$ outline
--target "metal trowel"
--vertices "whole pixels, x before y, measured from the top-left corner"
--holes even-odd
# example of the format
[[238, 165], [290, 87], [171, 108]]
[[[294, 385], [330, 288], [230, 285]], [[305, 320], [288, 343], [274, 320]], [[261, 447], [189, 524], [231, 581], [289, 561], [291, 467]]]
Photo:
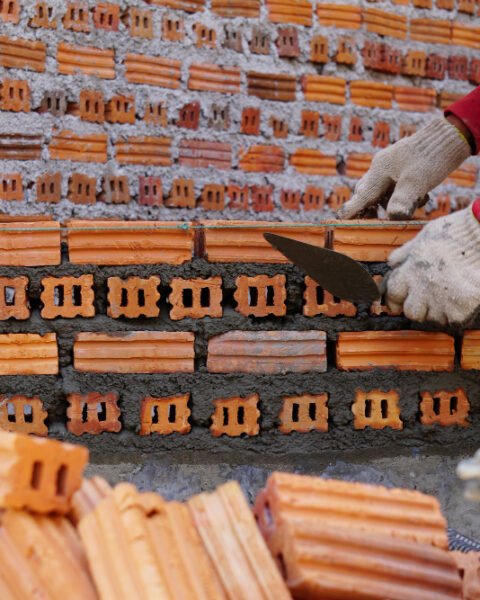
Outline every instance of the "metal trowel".
[[363, 266], [352, 258], [338, 252], [309, 244], [271, 233], [265, 233], [264, 237], [270, 244], [309, 276], [319, 285], [336, 297], [356, 303], [369, 303], [380, 298], [381, 294], [373, 278]]

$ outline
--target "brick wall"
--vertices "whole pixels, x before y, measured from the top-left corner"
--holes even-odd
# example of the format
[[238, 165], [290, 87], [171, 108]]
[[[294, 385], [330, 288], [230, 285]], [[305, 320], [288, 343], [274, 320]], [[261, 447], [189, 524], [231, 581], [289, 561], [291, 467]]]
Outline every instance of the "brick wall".
[[[324, 3], [305, 0], [233, 2], [170, 0], [123, 2], [31, 2], [8, 0], [0, 9], [0, 210], [16, 214], [51, 213], [60, 218], [106, 215], [125, 218], [189, 218], [196, 213], [206, 217], [233, 216], [237, 218], [276, 217], [319, 219], [346, 200], [376, 151], [421, 127], [450, 102], [480, 83], [478, 4], [475, 0], [393, 0], [389, 2]], [[470, 201], [477, 192], [477, 159], [472, 159], [434, 193], [429, 210], [449, 211]]]

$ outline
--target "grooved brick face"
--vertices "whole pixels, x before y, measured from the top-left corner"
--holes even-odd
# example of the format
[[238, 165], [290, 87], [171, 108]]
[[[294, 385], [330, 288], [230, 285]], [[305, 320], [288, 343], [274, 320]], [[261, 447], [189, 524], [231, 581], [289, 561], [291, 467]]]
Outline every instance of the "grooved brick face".
[[118, 395], [114, 393], [101, 394], [96, 392], [92, 392], [85, 395], [75, 394], [70, 394], [67, 398], [69, 405], [67, 409], [67, 430], [75, 435], [79, 436], [85, 433], [97, 435], [103, 432], [118, 432], [122, 429], [119, 419], [121, 412], [118, 406]]
[[141, 409], [141, 414], [140, 435], [149, 435], [153, 433], [164, 435], [169, 435], [173, 433], [188, 434], [192, 428], [189, 419], [191, 411], [188, 407], [188, 403], [191, 395], [187, 393], [181, 395], [161, 398], [148, 396], [142, 400]]
[[266, 0], [269, 18], [272, 23], [294, 23], [299, 25], [312, 26], [312, 4], [307, 0]]
[[305, 286], [304, 296], [305, 304], [303, 308], [303, 314], [308, 317], [313, 317], [320, 314], [330, 317], [343, 316], [354, 317], [357, 313], [357, 309], [355, 305], [347, 301], [333, 297], [328, 291], [324, 290], [312, 279], [308, 276], [305, 276]]
[[306, 433], [312, 431], [317, 431], [328, 432], [328, 394], [324, 393], [323, 394], [313, 395], [306, 394], [299, 396], [292, 396], [284, 397], [282, 409], [279, 415], [280, 422], [279, 429], [282, 433], [287, 434], [294, 431], [302, 433]]
[[470, 403], [464, 390], [460, 388], [453, 391], [440, 390], [433, 393], [425, 391], [420, 393], [421, 401], [419, 406], [420, 414], [420, 422], [424, 425], [429, 425], [438, 424], [444, 427], [449, 426], [457, 425], [465, 427], [469, 426], [468, 418], [470, 409]]
[[286, 279], [285, 275], [276, 275], [272, 277], [267, 275], [249, 276], [242, 275], [236, 278], [236, 289], [234, 294], [234, 298], [237, 303], [236, 310], [241, 314], [245, 316], [265, 317], [269, 315], [282, 316], [286, 315]]
[[137, 318], [141, 316], [152, 318], [157, 317], [161, 313], [158, 304], [160, 298], [160, 294], [158, 290], [160, 283], [160, 278], [155, 276], [144, 279], [132, 276], [124, 280], [118, 277], [109, 277], [107, 282], [108, 290], [108, 304], [107, 313], [109, 317], [114, 318], [126, 317], [127, 318]]
[[80, 92], [80, 115], [83, 120], [99, 123], [103, 123], [105, 120], [105, 104], [102, 92], [85, 89]]
[[128, 123], [133, 124], [136, 118], [135, 111], [135, 98], [131, 96], [116, 95], [111, 98], [106, 107], [106, 111], [105, 113], [107, 121], [114, 123]]
[[88, 46], [75, 46], [64, 43], [59, 43], [57, 52], [58, 72], [67, 75], [73, 75], [78, 71], [86, 75], [92, 75], [104, 79], [115, 79], [115, 73], [114, 51], [110, 49], [104, 49]]
[[40, 298], [44, 305], [41, 311], [42, 318], [47, 319], [52, 319], [57, 317], [68, 318], [73, 318], [78, 316], [87, 317], [91, 317], [95, 316], [93, 281], [93, 275], [84, 275], [79, 277], [69, 277], [55, 278], [51, 277], [42, 279], [42, 285], [43, 289], [41, 293]]
[[286, 102], [295, 100], [296, 96], [295, 86], [296, 82], [295, 76], [289, 75], [262, 73], [251, 71], [247, 73], [248, 94], [262, 99], [269, 100]]
[[358, 430], [362, 430], [368, 427], [375, 429], [380, 429], [389, 428], [397, 430], [403, 429], [403, 423], [400, 417], [399, 396], [397, 392], [393, 390], [386, 392], [379, 390], [374, 390], [367, 392], [358, 389], [355, 394], [355, 399], [352, 406], [352, 412], [354, 416], [354, 429]]
[[209, 91], [227, 94], [234, 94], [240, 92], [241, 72], [239, 68], [235, 67], [225, 67], [213, 64], [201, 64], [195, 63], [190, 66], [189, 70], [188, 89], [198, 91]]
[[232, 157], [231, 144], [220, 142], [214, 142], [199, 140], [182, 140], [179, 145], [179, 156], [178, 161], [180, 165], [195, 168], [204, 168], [213, 167], [219, 169], [228, 169], [231, 167]]
[[107, 134], [101, 134], [80, 135], [68, 130], [60, 130], [54, 132], [49, 147], [50, 158], [53, 160], [68, 161], [102, 163], [107, 162]]
[[[61, 261], [60, 230], [60, 224], [52, 221], [39, 221], [28, 223], [0, 223], [0, 246], [3, 250], [0, 254], [0, 266], [36, 266], [59, 265]], [[29, 231], [23, 231], [28, 227]]]
[[212, 416], [212, 423], [210, 429], [214, 437], [218, 437], [222, 435], [227, 435], [231, 437], [238, 437], [242, 435], [255, 436], [259, 434], [259, 424], [260, 412], [257, 406], [259, 401], [259, 397], [256, 393], [245, 398], [235, 397], [214, 400], [215, 410]]
[[222, 277], [212, 277], [207, 279], [195, 278], [197, 279], [189, 279], [173, 278], [170, 284], [172, 290], [168, 298], [169, 302], [172, 306], [169, 317], [173, 320], [179, 320], [185, 318], [202, 318], [206, 317], [217, 318], [222, 317], [223, 313], [222, 304]]
[[5, 320], [12, 318], [19, 320], [27, 320], [30, 316], [30, 310], [27, 292], [29, 281], [28, 277], [22, 276], [12, 278], [0, 277], [0, 320]]
[[56, 333], [48, 333], [44, 335], [32, 334], [12, 334], [0, 334], [0, 375], [56, 375], [58, 372], [58, 351]]
[[247, 149], [241, 150], [239, 154], [239, 168], [248, 172], [280, 172], [283, 170], [285, 157], [283, 148], [276, 146], [252, 146]]
[[28, 398], [21, 395], [17, 395], [10, 397], [3, 394], [0, 398], [0, 429], [6, 431], [18, 433], [31, 434], [39, 436], [48, 436], [48, 428], [45, 423], [48, 413], [44, 409], [42, 400], [37, 397]]
[[20, 39], [15, 39], [4, 36], [0, 36], [0, 66], [11, 68], [15, 68], [26, 69], [41, 72], [45, 72], [46, 50], [46, 46], [43, 42]]

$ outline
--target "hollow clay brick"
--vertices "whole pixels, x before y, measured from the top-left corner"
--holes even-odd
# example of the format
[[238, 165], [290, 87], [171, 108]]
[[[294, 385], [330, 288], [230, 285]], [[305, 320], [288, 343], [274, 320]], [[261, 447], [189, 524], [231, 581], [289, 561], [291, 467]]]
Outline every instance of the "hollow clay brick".
[[286, 315], [286, 279], [285, 275], [276, 275], [271, 277], [267, 275], [250, 276], [242, 275], [236, 278], [236, 289], [234, 293], [234, 298], [237, 304], [236, 309], [239, 313], [245, 316], [265, 317], [269, 315], [282, 316]]
[[55, 160], [83, 162], [107, 163], [107, 143], [108, 139], [106, 134], [90, 134], [80, 135], [68, 130], [57, 130], [52, 136], [49, 146], [50, 159]]
[[429, 54], [427, 58], [426, 69], [425, 76], [429, 78], [434, 79], [442, 80], [444, 79], [447, 67], [447, 58], [443, 56], [435, 54]]
[[179, 148], [178, 163], [182, 166], [194, 168], [207, 168], [211, 167], [225, 170], [230, 169], [232, 164], [232, 148], [230, 143], [208, 141], [202, 140], [189, 140], [185, 139], [180, 141]]
[[356, 63], [357, 59], [355, 38], [348, 36], [341, 36], [338, 40], [337, 51], [335, 55], [335, 62], [340, 64], [353, 65]]
[[373, 158], [373, 154], [357, 153], [350, 153], [346, 158], [345, 173], [349, 178], [358, 179], [365, 175], [369, 169]]
[[480, 370], [480, 331], [474, 330], [464, 332], [463, 338], [461, 360], [461, 368], [467, 370]]
[[118, 140], [115, 145], [115, 151], [117, 162], [121, 165], [134, 165], [171, 166], [172, 162], [171, 155], [171, 138], [167, 137], [139, 136], [133, 136], [123, 140]]
[[470, 409], [470, 403], [464, 390], [460, 388], [454, 391], [448, 391], [442, 390], [432, 393], [424, 391], [420, 393], [421, 401], [419, 406], [420, 416], [420, 422], [424, 425], [438, 424], [444, 427], [449, 426], [457, 425], [465, 427], [469, 426], [468, 418]]
[[81, 436], [85, 433], [96, 435], [105, 432], [119, 432], [121, 429], [121, 424], [119, 419], [121, 412], [118, 406], [118, 395], [112, 392], [106, 394], [102, 394], [95, 392], [91, 392], [84, 395], [74, 393], [67, 396], [69, 405], [67, 408], [67, 430], [77, 436]]
[[94, 204], [96, 201], [96, 178], [80, 173], [73, 173], [69, 180], [68, 193], [68, 199], [72, 202], [78, 204]]
[[48, 5], [46, 1], [37, 1], [35, 5], [35, 12], [34, 16], [30, 19], [29, 24], [30, 27], [36, 28], [57, 29], [57, 20], [52, 18], [53, 12], [53, 7]]
[[363, 12], [363, 18], [368, 32], [375, 33], [385, 36], [406, 40], [408, 25], [406, 16], [377, 9], [373, 8], [366, 8]]
[[384, 148], [388, 146], [390, 142], [390, 126], [388, 122], [378, 121], [375, 124], [373, 132], [372, 146], [377, 147]]
[[469, 62], [468, 57], [464, 56], [450, 56], [448, 60], [448, 74], [450, 79], [454, 80], [467, 81], [468, 79]]
[[348, 140], [351, 141], [358, 142], [363, 141], [363, 123], [361, 117], [352, 116], [350, 121], [349, 134]]
[[305, 304], [303, 308], [303, 314], [308, 317], [313, 317], [319, 315], [324, 315], [330, 317], [344, 316], [355, 317], [357, 313], [357, 308], [353, 303], [343, 300], [338, 299], [327, 291], [322, 289], [315, 281], [308, 276], [305, 276], [305, 286], [304, 296]]
[[194, 334], [189, 332], [166, 332], [131, 331], [107, 334], [83, 332], [76, 335], [74, 346], [74, 368], [81, 372], [108, 373], [190, 373], [194, 371]]
[[243, 52], [243, 35], [242, 30], [232, 25], [224, 25], [224, 47], [232, 50], [236, 52]]
[[[381, 298], [373, 302], [370, 307], [370, 315], [381, 316], [385, 315], [392, 316], [398, 316], [402, 314], [402, 310], [394, 311], [390, 310], [386, 304], [385, 294], [383, 294]], [[373, 278], [378, 287], [382, 283], [383, 277], [379, 275], [375, 275]]]
[[316, 395], [304, 394], [300, 396], [287, 396], [283, 397], [283, 403], [281, 411], [279, 415], [280, 422], [279, 431], [285, 435], [294, 431], [304, 433], [315, 431], [328, 432], [328, 394], [323, 393]]
[[215, 184], [207, 184], [203, 187], [201, 199], [201, 206], [206, 210], [223, 210], [225, 206], [225, 186], [220, 184]]
[[51, 319], [59, 317], [66, 318], [74, 318], [78, 316], [85, 317], [91, 317], [95, 316], [94, 298], [94, 292], [93, 288], [94, 282], [93, 275], [86, 274], [79, 277], [65, 277], [57, 278], [51, 277], [43, 278], [41, 282], [43, 288], [41, 293], [40, 298], [44, 306], [41, 311], [42, 318], [47, 319]]
[[188, 403], [190, 399], [190, 394], [186, 393], [181, 395], [161, 398], [148, 396], [142, 400], [140, 422], [140, 435], [150, 435], [153, 433], [164, 435], [169, 435], [173, 433], [188, 434], [192, 428], [189, 419], [191, 411], [188, 407]]
[[407, 75], [424, 77], [426, 76], [427, 60], [427, 55], [425, 52], [413, 50], [410, 50], [407, 54], [404, 60], [403, 69], [403, 73]]
[[287, 137], [289, 133], [289, 126], [288, 121], [279, 118], [274, 116], [272, 116], [270, 120], [270, 124], [272, 128], [273, 137], [283, 139]]
[[392, 108], [392, 104], [394, 91], [394, 86], [387, 84], [378, 82], [366, 81], [352, 81], [350, 84], [350, 95], [352, 103], [361, 106], [373, 108], [379, 108], [388, 109]]
[[247, 107], [242, 109], [241, 129], [241, 133], [249, 135], [259, 135], [260, 131], [260, 108], [252, 107]]
[[172, 181], [171, 195], [166, 200], [165, 205], [171, 207], [194, 208], [196, 204], [195, 190], [194, 185], [194, 180], [185, 178], [177, 178]]
[[284, 27], [278, 29], [278, 37], [276, 41], [278, 56], [284, 58], [297, 58], [300, 56], [300, 52], [297, 27]]
[[228, 105], [211, 104], [211, 113], [208, 120], [208, 124], [209, 128], [215, 130], [220, 131], [224, 131], [229, 129], [230, 125], [230, 110]]
[[255, 185], [251, 187], [251, 203], [252, 209], [256, 212], [269, 212], [273, 211], [274, 207], [273, 200], [273, 185]]
[[205, 279], [198, 278], [190, 279], [172, 278], [170, 285], [172, 290], [168, 298], [169, 303], [173, 306], [170, 311], [170, 318], [173, 320], [179, 320], [185, 318], [203, 318], [207, 316], [213, 318], [221, 318], [223, 313], [222, 306], [222, 277], [213, 277]]
[[346, 101], [346, 81], [342, 78], [323, 75], [317, 75], [309, 74], [302, 77], [302, 87], [306, 101], [321, 102], [344, 105]]
[[27, 291], [29, 282], [29, 278], [25, 276], [13, 277], [15, 278], [0, 277], [0, 320], [5, 320], [12, 318], [19, 320], [27, 320], [30, 316], [30, 309]]
[[293, 23], [297, 25], [312, 26], [312, 4], [306, 0], [266, 0], [266, 4], [268, 11], [269, 20], [274, 23], [285, 23], [289, 24]]
[[445, 110], [449, 105], [461, 99], [463, 96], [462, 94], [443, 90], [438, 94], [437, 99], [437, 105], [441, 110]]
[[454, 559], [460, 576], [462, 581], [462, 598], [465, 600], [474, 600], [480, 593], [480, 573], [479, 569], [480, 563], [480, 552], [476, 551], [463, 552], [461, 551], [450, 552], [450, 556]]
[[88, 460], [88, 451], [85, 447], [14, 433], [0, 432], [0, 452], [2, 456], [1, 467], [0, 504], [1, 508], [28, 509], [34, 512], [45, 513], [54, 512], [64, 514], [69, 510], [71, 497], [81, 484], [83, 471]]
[[103, 180], [103, 192], [100, 198], [103, 201], [110, 204], [122, 204], [131, 202], [128, 178], [127, 176], [106, 175]]
[[160, 312], [158, 305], [160, 298], [160, 294], [158, 290], [160, 283], [160, 278], [155, 276], [144, 279], [132, 276], [126, 279], [122, 279], [118, 277], [109, 277], [107, 281], [108, 291], [108, 302], [107, 315], [112, 318], [118, 318], [122, 317], [131, 318], [137, 318], [143, 316], [149, 318], [154, 318], [159, 316]]
[[249, 43], [250, 52], [254, 54], [261, 55], [270, 55], [270, 34], [266, 31], [258, 27], [257, 27], [252, 30], [252, 35], [251, 39]]
[[248, 94], [263, 99], [268, 100], [288, 102], [296, 100], [296, 79], [294, 75], [262, 73], [250, 71], [247, 74], [247, 80]]
[[55, 173], [46, 173], [36, 178], [36, 200], [40, 202], [56, 203], [60, 202], [62, 195], [62, 176], [60, 172]]
[[310, 175], [314, 175], [333, 176], [337, 174], [336, 163], [336, 156], [332, 155], [327, 155], [319, 150], [306, 148], [298, 148], [291, 154], [289, 162], [294, 169], [300, 173]]
[[212, 0], [211, 5], [211, 10], [215, 13], [225, 18], [233, 18], [237, 17], [254, 18], [260, 16], [260, 0]]
[[379, 390], [374, 390], [367, 392], [360, 390], [356, 390], [355, 395], [355, 399], [352, 405], [352, 412], [354, 416], [354, 429], [358, 430], [362, 430], [368, 427], [375, 429], [380, 429], [389, 428], [397, 430], [403, 429], [403, 423], [400, 417], [399, 396], [397, 392], [393, 390], [386, 392]]
[[351, 196], [351, 189], [346, 186], [337, 186], [333, 188], [332, 192], [328, 198], [327, 202], [329, 207], [335, 212], [339, 210], [341, 206], [349, 200]]
[[235, 67], [226, 67], [214, 64], [206, 64], [192, 63], [189, 68], [188, 89], [198, 91], [209, 91], [227, 94], [234, 94], [240, 92], [241, 78], [241, 72], [239, 68]]
[[128, 123], [132, 124], [135, 123], [135, 98], [132, 96], [116, 95], [111, 98], [106, 106], [105, 112], [105, 116], [108, 122], [117, 123]]
[[361, 27], [362, 19], [362, 11], [360, 6], [329, 3], [322, 3], [317, 5], [317, 15], [321, 26], [330, 26], [345, 29], [358, 29]]
[[90, 31], [89, 18], [89, 10], [88, 3], [77, 1], [67, 3], [66, 12], [62, 20], [64, 28], [77, 32], [87, 33]]
[[291, 372], [303, 373], [310, 372], [325, 372], [327, 368], [326, 359], [326, 334], [322, 331], [230, 331], [209, 339], [208, 348], [207, 371], [214, 373], [240, 373], [277, 374]]
[[163, 189], [161, 177], [141, 176], [139, 178], [139, 193], [138, 200], [139, 204], [149, 206], [163, 206]]
[[17, 80], [4, 78], [1, 82], [0, 95], [0, 110], [16, 112], [29, 112], [31, 107], [30, 98], [30, 88], [27, 80]]
[[41, 159], [43, 139], [42, 135], [23, 133], [13, 133], [9, 134], [2, 134], [2, 143], [0, 146], [0, 160], [10, 160], [27, 161], [36, 160]]
[[300, 207], [300, 203], [302, 198], [302, 192], [295, 190], [286, 190], [281, 190], [280, 200], [282, 209], [287, 210], [294, 210], [298, 211]]
[[205, 7], [205, 0], [149, 0], [150, 3], [159, 6], [163, 6], [167, 7], [171, 9], [185, 11], [191, 13], [203, 11]]
[[196, 36], [196, 47], [200, 48], [204, 47], [211, 48], [216, 48], [216, 29], [208, 27], [202, 23], [193, 23], [192, 30]]
[[322, 114], [322, 120], [324, 131], [323, 135], [326, 140], [333, 141], [337, 141], [340, 139], [342, 131], [342, 115], [336, 115]]
[[164, 102], [148, 102], [146, 106], [145, 111], [144, 119], [146, 123], [155, 125], [166, 126], [168, 121], [167, 116], [167, 110], [166, 106]]
[[200, 103], [196, 101], [184, 105], [179, 112], [179, 116], [176, 123], [177, 127], [181, 127], [196, 130], [194, 129], [198, 129], [199, 124], [200, 112]]
[[46, 51], [46, 47], [45, 43], [38, 41], [33, 41], [16, 38], [16, 39], [5, 36], [0, 36], [0, 66], [9, 68], [26, 69], [41, 72], [45, 72]]
[[96, 28], [108, 31], [118, 31], [120, 22], [120, 6], [110, 3], [97, 3], [93, 10], [93, 21]]
[[480, 49], [480, 27], [476, 26], [476, 27], [457, 21], [453, 21], [451, 43], [456, 46], [462, 46], [472, 48], [477, 50]]
[[432, 44], [451, 44], [452, 29], [452, 25], [451, 21], [446, 20], [422, 18], [410, 18], [410, 40], [425, 42]]
[[152, 39], [154, 35], [153, 30], [153, 12], [150, 10], [142, 9], [135, 7], [130, 7], [128, 11], [129, 32], [132, 37], [139, 37], [147, 39]]
[[229, 184], [227, 188], [227, 195], [229, 199], [229, 208], [237, 210], [247, 210], [249, 202], [249, 189], [248, 185], [241, 186], [233, 184]]
[[394, 94], [395, 100], [399, 109], [404, 111], [427, 112], [434, 110], [436, 101], [436, 89], [402, 87], [398, 86], [395, 89]]
[[104, 123], [105, 119], [105, 105], [103, 93], [95, 90], [83, 89], [80, 93], [80, 117], [84, 120], [91, 122]]
[[126, 71], [125, 76], [127, 81], [131, 83], [144, 84], [166, 88], [175, 89], [180, 86], [180, 72], [181, 62], [177, 60], [162, 57], [136, 54], [127, 54], [125, 60], [125, 65]]
[[458, 0], [458, 8], [459, 12], [463, 12], [469, 14], [474, 15], [476, 11], [476, 4], [475, 0]]
[[0, 174], [0, 200], [7, 201], [18, 201], [23, 200], [23, 190], [22, 177], [21, 173], [13, 173], [9, 174]]
[[68, 515], [69, 520], [77, 527], [82, 518], [95, 509], [101, 501], [112, 493], [112, 489], [109, 483], [101, 477], [94, 476], [88, 479], [83, 478], [81, 487], [73, 494], [71, 502], [71, 509]]
[[18, 24], [20, 17], [20, 5], [19, 0], [3, 0], [0, 4], [0, 21], [9, 23]]
[[244, 435], [251, 436], [255, 436], [259, 434], [259, 424], [260, 412], [257, 406], [259, 401], [259, 394], [253, 394], [244, 398], [238, 397], [234, 397], [214, 400], [215, 410], [212, 416], [212, 423], [210, 427], [211, 432], [214, 437], [219, 437], [222, 435], [227, 435], [231, 437], [238, 437]]
[[162, 35], [163, 39], [174, 42], [183, 42], [185, 37], [185, 29], [184, 20], [181, 18], [176, 18], [168, 13], [162, 16]]
[[88, 46], [76, 46], [67, 44], [62, 42], [58, 46], [57, 56], [58, 70], [59, 74], [74, 75], [79, 71], [86, 75], [93, 75], [99, 78], [106, 79], [115, 79], [114, 49], [104, 49]]
[[329, 59], [328, 54], [328, 38], [320, 35], [316, 35], [312, 36], [310, 44], [310, 61], [314, 63], [318, 63], [323, 64], [328, 63]]
[[38, 111], [42, 113], [48, 112], [54, 116], [59, 117], [65, 115], [67, 111], [67, 98], [66, 94], [64, 90], [47, 90], [43, 96], [41, 105]]
[[301, 117], [301, 124], [299, 133], [306, 137], [311, 137], [315, 138], [318, 137], [319, 129], [319, 122], [320, 116], [317, 111], [306, 110], [302, 110]]
[[0, 334], [0, 375], [54, 375], [58, 373], [58, 356], [57, 339], [55, 333], [48, 333], [42, 336], [37, 334], [24, 333], [12, 334]]
[[337, 345], [337, 368], [341, 370], [370, 370], [376, 368], [388, 368], [400, 370], [423, 371], [452, 371], [454, 367], [455, 350], [453, 337], [447, 335], [443, 333], [408, 330], [404, 331], [379, 331], [345, 332], [338, 334]]
[[305, 211], [320, 210], [324, 207], [324, 193], [323, 189], [318, 187], [312, 186], [306, 186], [305, 191], [303, 195], [303, 203]]
[[285, 156], [283, 148], [276, 146], [256, 145], [239, 151], [239, 168], [247, 172], [266, 172], [277, 173], [283, 171], [284, 167]]
[[4, 431], [27, 434], [33, 434], [39, 436], [48, 436], [48, 428], [44, 423], [49, 414], [44, 409], [42, 400], [37, 397], [27, 397], [20, 395], [11, 396], [3, 395], [0, 398], [0, 429]]
[[61, 260], [60, 227], [59, 222], [47, 221], [28, 222], [28, 226], [25, 222], [0, 223], [0, 249], [0, 266], [36, 266], [59, 265]]

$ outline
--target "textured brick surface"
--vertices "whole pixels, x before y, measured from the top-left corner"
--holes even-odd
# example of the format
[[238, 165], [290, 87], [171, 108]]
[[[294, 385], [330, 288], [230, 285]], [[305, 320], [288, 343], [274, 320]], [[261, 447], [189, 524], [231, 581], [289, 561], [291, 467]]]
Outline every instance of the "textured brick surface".
[[237, 303], [236, 310], [245, 316], [265, 317], [269, 315], [282, 316], [286, 314], [286, 279], [284, 275], [279, 275], [272, 277], [265, 275], [260, 275], [252, 277], [242, 275], [236, 278], [236, 289], [234, 294], [234, 298]]
[[212, 277], [207, 279], [187, 279], [173, 278], [170, 284], [172, 290], [169, 296], [168, 300], [172, 307], [170, 311], [170, 318], [173, 320], [178, 320], [189, 317], [197, 319], [207, 317], [217, 318], [222, 316], [222, 277]]
[[70, 394], [67, 399], [69, 404], [67, 411], [67, 430], [75, 435], [79, 436], [85, 433], [97, 435], [103, 432], [118, 432], [122, 429], [119, 419], [121, 412], [118, 406], [118, 395], [114, 393], [102, 394], [95, 392], [91, 392], [85, 395], [77, 394]]
[[424, 425], [430, 425], [437, 424], [444, 426], [460, 425], [465, 427], [469, 425], [468, 417], [470, 410], [470, 403], [464, 389], [458, 389], [453, 391], [440, 390], [433, 393], [425, 391], [420, 393], [421, 401], [419, 406], [420, 414], [420, 422]]
[[354, 317], [357, 313], [357, 309], [355, 305], [347, 301], [336, 298], [331, 294], [322, 288], [313, 280], [309, 276], [305, 276], [305, 287], [304, 296], [305, 304], [303, 308], [303, 314], [308, 317], [314, 317], [320, 314], [331, 317], [342, 316]]
[[109, 317], [116, 318], [124, 317], [131, 318], [137, 318], [141, 316], [150, 317], [158, 317], [160, 311], [158, 304], [160, 297], [160, 293], [158, 289], [160, 285], [160, 277], [153, 276], [147, 279], [142, 279], [138, 277], [130, 277], [124, 281], [118, 277], [112, 277], [108, 278], [108, 308], [107, 313]]
[[258, 394], [253, 394], [245, 398], [235, 397], [214, 400], [215, 410], [212, 416], [212, 424], [210, 428], [213, 436], [218, 437], [222, 435], [227, 435], [233, 437], [238, 437], [242, 435], [255, 436], [259, 434], [260, 429], [259, 424], [260, 412], [257, 407], [259, 400]]
[[29, 281], [28, 277], [21, 276], [13, 278], [0, 277], [0, 320], [5, 320], [12, 318], [19, 320], [24, 320], [29, 318], [30, 314], [30, 309], [27, 291]]
[[4, 395], [0, 397], [0, 429], [7, 431], [19, 433], [32, 434], [39, 436], [48, 436], [48, 428], [45, 421], [48, 416], [47, 412], [44, 408], [42, 400], [37, 397], [30, 398], [20, 395], [10, 396]]
[[57, 317], [72, 318], [79, 316], [86, 317], [92, 317], [95, 315], [93, 282], [93, 275], [85, 275], [80, 277], [46, 278], [42, 280], [43, 289], [40, 298], [43, 303], [43, 307], [41, 311], [41, 316], [46, 319], [52, 319]]
[[190, 394], [184, 394], [177, 396], [157, 398], [149, 396], [142, 400], [140, 419], [140, 435], [148, 435], [155, 433], [166, 435], [173, 433], [188, 434], [192, 428], [189, 420], [192, 411], [188, 408]]
[[303, 433], [311, 431], [320, 431], [324, 432], [328, 431], [328, 395], [325, 393], [314, 395], [305, 394], [300, 396], [288, 396], [283, 398], [283, 404], [282, 409], [279, 415], [280, 422], [279, 429], [282, 433], [287, 434], [295, 431]]
[[390, 428], [398, 430], [403, 428], [403, 423], [400, 417], [399, 396], [397, 392], [393, 390], [389, 391], [374, 390], [367, 392], [358, 389], [355, 394], [355, 399], [352, 406], [352, 412], [354, 416], [354, 429], [364, 429], [368, 427], [375, 429], [379, 429]]
[[44, 335], [34, 334], [12, 334], [0, 334], [0, 375], [54, 375], [58, 373], [58, 356], [57, 339], [55, 333], [48, 333]]

